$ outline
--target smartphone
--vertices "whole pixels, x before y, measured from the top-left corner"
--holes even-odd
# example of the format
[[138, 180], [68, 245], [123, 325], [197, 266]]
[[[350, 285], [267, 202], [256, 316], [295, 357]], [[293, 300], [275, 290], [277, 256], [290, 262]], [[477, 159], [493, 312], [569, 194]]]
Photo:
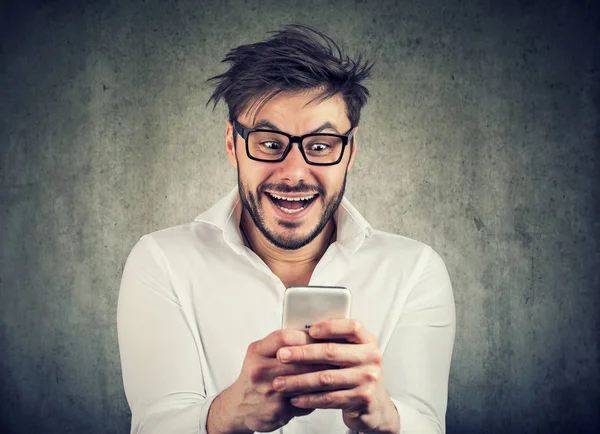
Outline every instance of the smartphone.
[[314, 324], [321, 321], [333, 319], [349, 318], [351, 306], [351, 293], [347, 288], [335, 286], [291, 286], [285, 290], [283, 303], [282, 326], [283, 329], [294, 329], [307, 331]]

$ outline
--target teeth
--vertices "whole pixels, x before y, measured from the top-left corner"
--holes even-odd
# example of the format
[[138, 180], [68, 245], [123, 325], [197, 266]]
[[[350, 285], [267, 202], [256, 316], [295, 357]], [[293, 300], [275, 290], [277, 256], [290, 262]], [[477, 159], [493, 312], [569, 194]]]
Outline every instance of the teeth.
[[297, 213], [305, 209], [306, 207], [306, 206], [296, 209], [290, 209], [284, 208], [278, 205], [277, 205], [279, 209], [280, 209], [286, 213], [291, 214]]
[[309, 196], [304, 197], [292, 198], [288, 198], [275, 195], [276, 194], [269, 193], [271, 196], [275, 198], [280, 200], [295, 201], [308, 200], [312, 199], [315, 195], [314, 194]]

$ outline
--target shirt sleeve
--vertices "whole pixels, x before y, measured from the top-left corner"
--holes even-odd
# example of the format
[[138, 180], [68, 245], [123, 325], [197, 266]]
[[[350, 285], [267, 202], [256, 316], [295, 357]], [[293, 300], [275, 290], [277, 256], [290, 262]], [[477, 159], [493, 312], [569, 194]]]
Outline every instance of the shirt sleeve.
[[206, 421], [210, 405], [215, 397], [206, 396], [198, 348], [191, 332], [192, 325], [187, 322], [181, 305], [172, 287], [161, 252], [156, 244], [146, 236], [141, 238], [132, 250], [125, 264], [120, 287], [117, 312], [117, 330], [125, 394], [132, 413], [131, 434], [206, 434]]
[[455, 309], [453, 293], [448, 273], [443, 261], [437, 253], [428, 248], [422, 261], [423, 265], [409, 294], [405, 305], [383, 355], [384, 376], [388, 392], [400, 416], [400, 434], [412, 434], [445, 433], [445, 417], [447, 405], [449, 372], [455, 334]]

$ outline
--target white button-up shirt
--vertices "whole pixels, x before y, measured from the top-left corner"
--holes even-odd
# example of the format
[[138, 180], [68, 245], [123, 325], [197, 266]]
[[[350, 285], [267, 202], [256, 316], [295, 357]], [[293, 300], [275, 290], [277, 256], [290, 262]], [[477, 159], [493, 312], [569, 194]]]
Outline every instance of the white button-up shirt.
[[[208, 410], [214, 398], [238, 378], [248, 345], [281, 327], [284, 285], [260, 258], [244, 244], [239, 228], [242, 207], [237, 187], [218, 203], [189, 223], [155, 232], [142, 237], [133, 248], [124, 267], [118, 303], [117, 326], [125, 394], [132, 412], [131, 433], [205, 434]], [[401, 433], [444, 433], [449, 371], [455, 332], [455, 308], [450, 280], [442, 259], [427, 245], [405, 237], [374, 230], [345, 197], [334, 217], [337, 224], [337, 240], [328, 247], [311, 276], [310, 285], [345, 286], [352, 292], [351, 317], [359, 320], [378, 340], [383, 357], [383, 375], [387, 390], [400, 415]], [[343, 423], [341, 410], [319, 409], [307, 416], [294, 418], [278, 431], [287, 434], [342, 434], [350, 432]]]

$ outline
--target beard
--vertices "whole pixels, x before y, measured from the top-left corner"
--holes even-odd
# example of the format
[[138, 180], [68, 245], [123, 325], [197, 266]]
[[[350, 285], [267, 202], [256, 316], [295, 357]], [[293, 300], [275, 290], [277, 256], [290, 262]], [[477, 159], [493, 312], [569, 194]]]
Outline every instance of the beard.
[[[270, 243], [281, 249], [288, 250], [297, 250], [309, 244], [321, 233], [338, 208], [345, 192], [347, 174], [346, 170], [341, 188], [328, 199], [325, 189], [321, 186], [311, 187], [302, 183], [292, 187], [286, 184], [276, 184], [272, 183], [260, 184], [255, 192], [249, 190], [243, 182], [238, 167], [238, 185], [240, 198], [244, 207], [251, 217], [255, 225]], [[324, 206], [318, 224], [307, 235], [278, 235], [267, 227], [264, 210], [261, 201], [267, 190], [283, 193], [318, 193], [316, 200], [320, 200]], [[293, 221], [278, 220], [277, 224], [288, 229], [293, 229], [299, 227], [300, 223]]]

